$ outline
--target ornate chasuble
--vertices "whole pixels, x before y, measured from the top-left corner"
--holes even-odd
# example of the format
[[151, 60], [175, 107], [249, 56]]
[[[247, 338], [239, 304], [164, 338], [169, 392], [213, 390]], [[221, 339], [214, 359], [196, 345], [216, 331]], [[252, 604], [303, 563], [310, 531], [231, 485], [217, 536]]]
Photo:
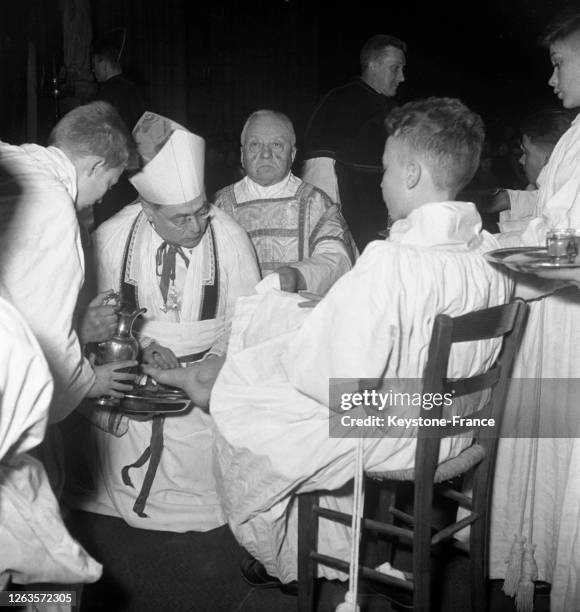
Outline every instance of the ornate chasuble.
[[303, 182], [294, 195], [270, 199], [255, 199], [239, 203], [236, 198], [233, 185], [229, 185], [220, 192], [216, 201], [222, 209], [233, 217], [247, 232], [251, 239], [257, 254], [263, 277], [282, 265], [291, 265], [312, 256], [317, 245], [324, 241], [337, 241], [343, 245], [354, 261], [351, 245], [344, 240], [346, 226], [342, 227], [340, 233], [327, 234], [324, 226], [328, 218], [335, 215], [335, 208], [325, 208], [322, 203], [315, 202], [316, 188]]

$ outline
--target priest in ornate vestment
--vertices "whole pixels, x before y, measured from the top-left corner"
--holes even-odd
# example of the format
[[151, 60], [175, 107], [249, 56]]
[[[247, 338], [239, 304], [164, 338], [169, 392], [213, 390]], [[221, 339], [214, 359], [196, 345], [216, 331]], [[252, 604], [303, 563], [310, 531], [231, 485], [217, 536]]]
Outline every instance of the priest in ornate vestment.
[[241, 135], [242, 164], [247, 174], [242, 180], [219, 191], [214, 203], [233, 217], [248, 233], [255, 247], [263, 277], [275, 271], [279, 277], [281, 290], [292, 292], [306, 290], [323, 295], [338, 278], [351, 269], [357, 252], [349, 230], [337, 206], [320, 190], [296, 177], [291, 171], [296, 152], [296, 139], [292, 123], [284, 114], [268, 110], [261, 110], [252, 114], [246, 122]]

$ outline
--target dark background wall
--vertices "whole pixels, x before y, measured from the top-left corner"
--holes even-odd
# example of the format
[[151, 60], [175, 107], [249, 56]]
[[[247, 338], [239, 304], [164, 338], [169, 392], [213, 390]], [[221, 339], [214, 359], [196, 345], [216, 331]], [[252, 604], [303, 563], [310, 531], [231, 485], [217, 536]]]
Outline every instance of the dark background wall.
[[[300, 145], [306, 122], [321, 94], [357, 74], [359, 46], [373, 33], [390, 33], [405, 39], [409, 45], [407, 81], [399, 90], [399, 102], [429, 95], [455, 95], [482, 114], [492, 138], [500, 138], [506, 125], [514, 124], [528, 108], [541, 102], [558, 103], [546, 84], [550, 74], [548, 54], [535, 42], [550, 15], [564, 4], [560, 0], [414, 1], [359, 1], [346, 3], [324, 0], [168, 0], [153, 2], [146, 0], [25, 0], [5, 2], [0, 24], [0, 138], [20, 143], [34, 134], [42, 142], [55, 119], [55, 103], [49, 79], [58, 72], [59, 102], [61, 112], [82, 100], [87, 88], [74, 86], [70, 72], [71, 52], [76, 55], [94, 39], [110, 36], [125, 40], [123, 56], [128, 72], [142, 88], [152, 110], [171, 116], [207, 138], [211, 155], [236, 157], [241, 124], [249, 112], [261, 107], [275, 107], [289, 114], [295, 121]], [[38, 108], [36, 119], [26, 104], [26, 76], [30, 58], [28, 40], [34, 43]], [[88, 30], [77, 30], [83, 3], [88, 7]], [[26, 124], [36, 120], [36, 131]], [[69, 20], [63, 29], [63, 13]]]
[[139, 0], [93, 0], [93, 21], [95, 37], [103, 36], [108, 32], [125, 30], [127, 34], [126, 57], [135, 78], [143, 87], [153, 109], [170, 115], [205, 136], [238, 137], [242, 119], [258, 107], [277, 107], [294, 117], [300, 130], [317, 94], [317, 34], [316, 1], [300, 0], [258, 0], [251, 2], [195, 2], [180, 0], [169, 0], [163, 3], [150, 3]]

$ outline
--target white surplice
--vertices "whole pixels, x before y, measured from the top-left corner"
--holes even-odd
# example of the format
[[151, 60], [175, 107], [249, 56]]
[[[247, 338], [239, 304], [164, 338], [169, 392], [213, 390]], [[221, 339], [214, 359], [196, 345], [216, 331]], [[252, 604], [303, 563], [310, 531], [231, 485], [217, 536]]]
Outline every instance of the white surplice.
[[62, 151], [54, 147], [45, 148], [31, 144], [18, 147], [0, 142], [0, 293], [17, 308], [33, 331], [40, 344], [49, 364], [55, 385], [55, 390], [49, 417], [52, 422], [61, 420], [75, 408], [90, 389], [94, 381], [94, 372], [88, 361], [84, 358], [74, 326], [74, 312], [84, 277], [84, 260], [74, 202], [77, 193], [75, 168]]
[[[573, 438], [543, 438], [536, 442], [528, 439], [501, 439], [498, 450], [491, 523], [490, 561], [492, 578], [504, 578], [506, 571], [506, 563], [514, 537], [521, 534], [536, 544], [535, 555], [540, 580], [551, 582], [551, 609], [555, 612], [577, 611], [580, 606], [580, 440]], [[530, 303], [530, 311], [522, 343], [514, 365], [513, 378], [535, 379], [537, 390], [523, 401], [516, 392], [508, 397], [506, 413], [509, 422], [535, 411], [538, 416], [544, 418], [552, 413], [555, 406], [564, 413], [577, 410], [577, 398], [571, 397], [566, 379], [580, 379], [580, 293], [575, 289], [568, 289]], [[544, 245], [546, 231], [551, 228], [580, 227], [580, 115], [559, 141], [540, 177], [534, 219], [529, 219], [530, 204], [527, 195], [518, 209], [524, 217], [519, 231], [497, 236], [504, 245]], [[531, 278], [521, 274], [515, 291], [526, 297]], [[563, 379], [558, 389], [540, 379]], [[568, 435], [579, 436], [578, 430], [570, 429]]]
[[48, 419], [48, 411], [53, 389], [52, 379], [38, 343], [22, 318], [10, 304], [0, 298], [0, 424], [0, 591], [10, 578], [16, 583], [25, 584], [35, 582], [93, 582], [101, 576], [101, 567], [71, 538], [63, 524], [58, 503], [52, 491], [43, 464], [26, 453], [42, 442]]
[[338, 183], [334, 166], [335, 160], [328, 157], [318, 157], [304, 160], [302, 170], [302, 179], [307, 182], [314, 185], [326, 193], [330, 199], [340, 207], [340, 196], [338, 187]]
[[[236, 298], [251, 294], [260, 277], [250, 241], [244, 231], [224, 212], [212, 207], [210, 221], [216, 246], [215, 257], [209, 228], [196, 248], [184, 249], [190, 260], [187, 268], [177, 255], [175, 288], [180, 310], [165, 310], [156, 269], [156, 251], [163, 241], [147, 221], [139, 203], [127, 207], [98, 228], [95, 238], [99, 290], [119, 289], [125, 246], [134, 222], [138, 218], [125, 277], [136, 283], [138, 306], [147, 308], [147, 312], [137, 324], [139, 340], [146, 343], [154, 340], [173, 351], [178, 357], [206, 351], [222, 355], [226, 349]], [[189, 413], [165, 417], [163, 433], [164, 446], [145, 509], [146, 517], [140, 516], [132, 509], [147, 472], [148, 463], [131, 470], [132, 488], [122, 481], [122, 468], [134, 462], [150, 444], [152, 433], [152, 420], [126, 419], [124, 432], [117, 436], [92, 426], [93, 448], [86, 449], [95, 486], [90, 489], [73, 484], [67, 494], [67, 501], [71, 506], [92, 512], [121, 517], [130, 525], [146, 529], [182, 532], [190, 530], [205, 531], [218, 527], [225, 522], [212, 471], [213, 436], [210, 416], [194, 406]], [[204, 288], [214, 281], [219, 285], [216, 317], [199, 320]]]
[[[375, 378], [384, 374], [389, 378], [421, 378], [434, 319], [440, 312], [453, 316], [507, 302], [512, 286], [509, 277], [486, 263], [482, 253], [498, 247], [496, 239], [481, 230], [481, 221], [472, 203], [445, 202], [424, 205], [393, 225], [389, 240], [371, 242], [351, 271], [341, 278], [314, 310], [297, 308], [301, 297], [275, 291], [239, 300], [227, 359], [213, 390], [209, 407], [218, 430], [216, 455], [221, 475], [221, 493], [229, 523], [239, 542], [264, 564], [268, 572], [288, 582], [296, 578], [296, 511], [293, 493], [311, 490], [341, 488], [353, 478], [355, 438], [329, 438], [329, 378]], [[415, 444], [406, 431], [385, 439], [365, 439], [365, 467], [370, 470], [405, 469], [413, 465]], [[450, 377], [471, 375], [487, 367], [497, 353], [498, 341], [460, 344], [450, 357]], [[320, 549], [349, 559], [348, 528], [322, 520]], [[344, 489], [341, 494], [325, 497], [326, 503], [351, 510], [351, 495]], [[467, 441], [455, 439], [442, 443], [441, 459], [456, 454]], [[326, 576], [336, 576], [331, 570], [322, 570]]]

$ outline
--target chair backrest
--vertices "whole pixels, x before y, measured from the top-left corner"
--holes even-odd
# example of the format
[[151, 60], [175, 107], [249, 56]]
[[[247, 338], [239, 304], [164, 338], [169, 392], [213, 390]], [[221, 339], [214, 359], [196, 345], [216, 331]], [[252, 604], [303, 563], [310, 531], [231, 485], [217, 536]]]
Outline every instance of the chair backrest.
[[[432, 428], [419, 428], [415, 458], [414, 517], [415, 521], [413, 574], [419, 609], [427, 609], [431, 571], [429, 563], [430, 544], [451, 537], [463, 526], [471, 525], [470, 551], [472, 582], [474, 609], [486, 609], [485, 577], [487, 573], [489, 508], [492, 494], [495, 460], [505, 401], [509, 385], [509, 379], [515, 355], [520, 342], [529, 308], [521, 299], [508, 304], [473, 312], [454, 318], [440, 314], [435, 320], [423, 380], [423, 392], [453, 393], [457, 397], [485, 390], [490, 390], [485, 405], [469, 414], [470, 419], [493, 418], [496, 424], [494, 429], [465, 427], [440, 429], [435, 436]], [[462, 380], [448, 380], [447, 374], [451, 349], [455, 343], [501, 338], [502, 344], [498, 358], [486, 372]], [[432, 537], [432, 505], [435, 480], [442, 481], [470, 470], [474, 467], [471, 496], [449, 491], [454, 486], [438, 485], [440, 493], [456, 501], [464, 508], [470, 511], [468, 516], [444, 528]], [[436, 479], [441, 439], [464, 431], [471, 431], [477, 443], [457, 458], [448, 462]], [[440, 418], [443, 406], [434, 406], [426, 416]]]
[[[423, 393], [451, 393], [456, 398], [490, 388], [490, 396], [484, 406], [469, 415], [470, 419], [495, 419], [495, 429], [474, 428], [466, 425], [442, 429], [425, 428], [419, 430], [415, 465], [428, 472], [424, 476], [428, 479], [434, 474], [437, 464], [441, 439], [458, 433], [474, 430], [474, 436], [486, 450], [493, 463], [513, 361], [523, 332], [529, 306], [523, 301], [518, 299], [504, 305], [472, 312], [453, 318], [446, 315], [438, 315], [435, 320], [429, 347], [428, 358], [423, 377]], [[457, 343], [491, 339], [501, 337], [503, 341], [500, 353], [494, 364], [485, 372], [469, 378], [451, 380], [447, 378], [449, 359], [453, 344]], [[421, 415], [426, 418], [442, 418], [443, 405], [439, 404], [427, 411], [422, 408]]]

